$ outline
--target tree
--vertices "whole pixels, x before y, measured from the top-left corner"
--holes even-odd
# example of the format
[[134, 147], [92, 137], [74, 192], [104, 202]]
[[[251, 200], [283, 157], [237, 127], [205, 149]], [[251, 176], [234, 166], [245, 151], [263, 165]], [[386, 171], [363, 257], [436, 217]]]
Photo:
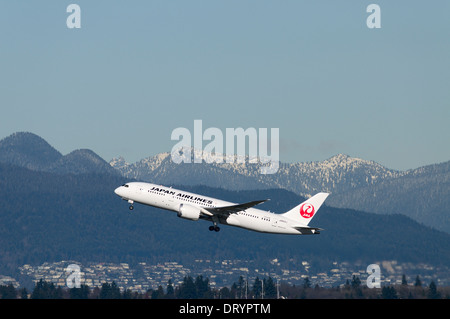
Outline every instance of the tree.
[[272, 278], [269, 276], [268, 280], [264, 279], [264, 297], [270, 299], [275, 299], [277, 296], [277, 292], [276, 287], [274, 283]]
[[422, 287], [422, 283], [419, 277], [419, 275], [416, 276], [416, 277], [414, 286], [417, 287]]
[[429, 286], [428, 294], [427, 295], [428, 299], [440, 299], [441, 297], [440, 293], [437, 291], [437, 287], [433, 280]]
[[262, 281], [257, 277], [256, 277], [252, 288], [252, 292], [255, 299], [261, 298], [262, 294]]
[[0, 286], [0, 299], [15, 299], [17, 298], [17, 294], [15, 289], [13, 285], [11, 284], [7, 286]]
[[346, 279], [346, 282], [344, 286], [345, 289], [348, 290], [350, 289], [350, 283], [348, 279]]
[[303, 286], [304, 289], [311, 288], [311, 283], [309, 277], [305, 277], [304, 279]]
[[109, 299], [111, 287], [110, 286], [108, 283], [103, 283], [101, 288], [100, 291], [99, 295], [99, 299]]
[[407, 286], [407, 282], [405, 274], [402, 275], [402, 280], [401, 284], [404, 286]]
[[112, 284], [107, 283], [103, 283], [101, 288], [100, 290], [99, 299], [120, 299], [121, 295], [120, 290], [114, 280], [112, 283]]
[[20, 290], [21, 299], [28, 299], [28, 292], [26, 288], [24, 288]]
[[154, 299], [162, 299], [166, 296], [164, 294], [163, 287], [160, 285], [159, 285], [157, 290], [154, 290], [152, 293], [151, 298]]
[[90, 291], [88, 286], [86, 285], [80, 285], [80, 288], [71, 288], [69, 291], [70, 300], [71, 299], [88, 299]]
[[174, 288], [172, 282], [171, 278], [170, 280], [169, 278], [168, 284], [166, 290], [166, 298], [169, 299], [174, 299], [175, 297]]
[[125, 289], [122, 295], [122, 298], [125, 299], [133, 299], [135, 296], [131, 290], [127, 289]]
[[359, 277], [354, 275], [353, 275], [351, 283], [352, 297], [357, 297], [359, 298], [363, 296], [363, 293], [361, 287], [361, 281]]
[[59, 286], [58, 290], [53, 283], [49, 283], [41, 279], [36, 285], [31, 296], [32, 299], [61, 299], [62, 297], [62, 290]]
[[240, 276], [238, 282], [236, 286], [236, 291], [237, 289], [238, 294], [237, 298], [242, 299], [245, 297], [245, 285], [247, 284], [243, 277], [244, 276]]
[[392, 286], [384, 286], [382, 289], [382, 298], [385, 299], [397, 299], [397, 293], [394, 287]]
[[198, 275], [195, 281], [196, 294], [197, 298], [211, 298], [211, 293], [209, 285], [209, 280], [210, 279], [206, 278], [204, 280], [202, 275]]
[[353, 275], [352, 279], [351, 284], [352, 289], [358, 289], [360, 287], [361, 283], [361, 282], [360, 278], [354, 275]]
[[193, 279], [191, 276], [185, 276], [182, 283], [179, 287], [178, 294], [177, 294], [179, 298], [184, 299], [193, 299], [197, 298], [196, 289]]
[[230, 299], [234, 297], [232, 295], [230, 289], [226, 288], [228, 287], [224, 287], [219, 290], [219, 298], [222, 299]]

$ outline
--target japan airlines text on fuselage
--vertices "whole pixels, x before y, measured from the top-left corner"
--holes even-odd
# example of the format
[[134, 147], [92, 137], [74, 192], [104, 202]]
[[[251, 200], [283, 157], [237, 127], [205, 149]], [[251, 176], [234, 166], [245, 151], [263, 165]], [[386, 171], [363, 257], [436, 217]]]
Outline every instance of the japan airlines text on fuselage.
[[254, 201], [241, 204], [237, 204], [164, 186], [149, 183], [137, 182], [130, 182], [118, 187], [114, 192], [123, 199], [128, 201], [131, 211], [135, 202], [177, 212], [179, 217], [195, 221], [201, 219], [214, 223], [208, 228], [212, 231], [220, 231], [218, 224], [224, 224], [243, 228], [259, 232], [282, 234], [294, 234], [299, 235], [320, 233], [320, 228], [308, 227], [309, 223], [315, 215], [329, 194], [325, 193], [319, 193], [305, 201], [283, 214], [277, 214], [252, 207], [267, 200]]

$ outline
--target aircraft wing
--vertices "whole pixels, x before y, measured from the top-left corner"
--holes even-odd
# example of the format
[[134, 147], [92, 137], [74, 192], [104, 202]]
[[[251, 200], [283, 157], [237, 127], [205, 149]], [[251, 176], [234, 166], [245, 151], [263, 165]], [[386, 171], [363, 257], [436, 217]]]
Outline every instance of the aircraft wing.
[[240, 204], [230, 206], [216, 207], [212, 208], [208, 207], [202, 207], [202, 212], [210, 216], [224, 217], [228, 217], [231, 214], [239, 212], [255, 206], [268, 200], [268, 199], [264, 200], [254, 201], [251, 202]]

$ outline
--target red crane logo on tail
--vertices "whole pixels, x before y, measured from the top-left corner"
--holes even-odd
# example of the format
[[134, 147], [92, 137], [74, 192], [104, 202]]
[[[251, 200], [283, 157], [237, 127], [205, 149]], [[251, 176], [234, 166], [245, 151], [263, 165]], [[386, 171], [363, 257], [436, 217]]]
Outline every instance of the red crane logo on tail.
[[314, 213], [315, 213], [315, 209], [313, 205], [309, 203], [304, 203], [306, 204], [301, 205], [300, 210], [300, 215], [304, 218], [309, 218], [313, 217]]

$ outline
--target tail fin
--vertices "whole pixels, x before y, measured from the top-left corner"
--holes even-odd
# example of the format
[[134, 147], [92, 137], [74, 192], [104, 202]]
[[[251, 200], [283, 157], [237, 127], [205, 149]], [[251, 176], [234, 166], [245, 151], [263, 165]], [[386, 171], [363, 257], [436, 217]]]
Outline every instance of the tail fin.
[[298, 222], [302, 225], [307, 226], [319, 209], [328, 196], [328, 193], [319, 193], [315, 195], [282, 215], [290, 219]]

